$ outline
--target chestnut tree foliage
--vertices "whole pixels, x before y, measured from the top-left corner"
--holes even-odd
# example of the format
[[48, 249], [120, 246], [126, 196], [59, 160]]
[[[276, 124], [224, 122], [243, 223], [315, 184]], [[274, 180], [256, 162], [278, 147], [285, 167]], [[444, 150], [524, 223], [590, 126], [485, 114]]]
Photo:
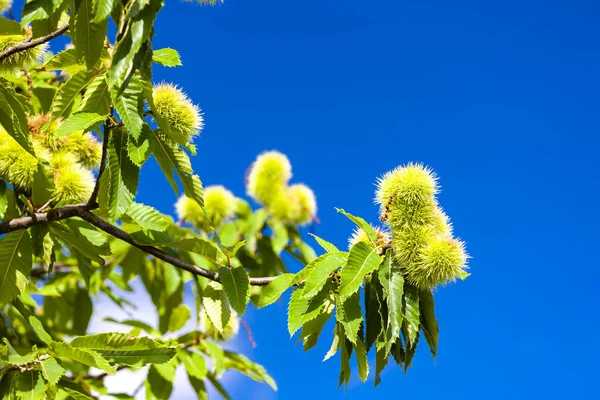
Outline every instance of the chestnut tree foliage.
[[[315, 221], [317, 204], [309, 186], [291, 182], [291, 166], [286, 156], [273, 150], [259, 155], [246, 176], [248, 202], [221, 186], [204, 187], [189, 158], [197, 151], [193, 142], [204, 126], [201, 111], [175, 84], [153, 83], [152, 65], [176, 67], [182, 64], [175, 49], [153, 49], [153, 26], [164, 0], [32, 0], [25, 3], [20, 21], [0, 16], [0, 368], [0, 398], [55, 399], [133, 398], [105, 387], [104, 378], [125, 369], [145, 369], [146, 399], [167, 399], [171, 396], [176, 367], [184, 368], [199, 398], [206, 398], [209, 384], [227, 398], [227, 391], [219, 381], [223, 373], [231, 369], [277, 389], [266, 370], [243, 355], [225, 349], [222, 344], [237, 334], [247, 307], [261, 308], [278, 301], [284, 292], [291, 291], [287, 327], [291, 336], [297, 335], [307, 352], [320, 340], [332, 342], [324, 360], [340, 354], [339, 386], [349, 384], [352, 364], [363, 382], [372, 374], [376, 386], [386, 365], [395, 363], [407, 372], [419, 342], [425, 342], [435, 357], [438, 339], [433, 290], [436, 286], [467, 277], [465, 244], [454, 236], [451, 224], [437, 201], [438, 183], [433, 171], [419, 164], [406, 164], [380, 177], [375, 198], [380, 207], [381, 229], [339, 208], [340, 218], [348, 218], [357, 226], [346, 250], [318, 237], [304, 235], [301, 227]], [[89, 321], [100, 293], [120, 307], [133, 307], [117, 291], [133, 291], [131, 281], [138, 279], [156, 307], [158, 324], [153, 326], [135, 319], [109, 321], [123, 325], [123, 332], [88, 333]], [[136, 200], [139, 176], [144, 163], [153, 156], [173, 190], [176, 219]], [[58, 36], [68, 36], [73, 44], [55, 54], [48, 53], [48, 42]], [[193, 289], [193, 302], [184, 305], [184, 287]], [[1, 0], [0, 11], [9, 9], [11, 1]]]

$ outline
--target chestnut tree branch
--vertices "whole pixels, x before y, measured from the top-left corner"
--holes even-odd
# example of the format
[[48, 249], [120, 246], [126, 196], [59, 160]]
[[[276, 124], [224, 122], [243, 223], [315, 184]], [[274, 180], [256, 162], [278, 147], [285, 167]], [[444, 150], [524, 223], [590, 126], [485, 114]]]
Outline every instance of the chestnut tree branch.
[[61, 35], [69, 29], [69, 25], [68, 24], [45, 36], [43, 36], [34, 40], [30, 37], [24, 41], [17, 44], [1, 52], [0, 53], [0, 61], [9, 56], [13, 54], [35, 47]]

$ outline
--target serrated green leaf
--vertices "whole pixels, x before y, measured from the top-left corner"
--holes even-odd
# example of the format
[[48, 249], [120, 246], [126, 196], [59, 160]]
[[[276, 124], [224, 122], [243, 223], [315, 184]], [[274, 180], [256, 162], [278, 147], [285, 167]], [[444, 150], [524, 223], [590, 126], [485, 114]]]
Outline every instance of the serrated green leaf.
[[93, 3], [94, 16], [92, 22], [100, 22], [106, 20], [110, 15], [112, 11], [117, 3], [117, 0], [94, 0]]
[[179, 330], [184, 327], [187, 322], [190, 318], [191, 314], [190, 309], [186, 306], [181, 304], [172, 310], [169, 318], [168, 329], [171, 332], [175, 332]]
[[78, 112], [70, 116], [64, 121], [56, 132], [55, 135], [59, 137], [65, 136], [75, 132], [87, 130], [96, 124], [105, 120], [106, 116], [91, 112], [87, 113], [82, 112]]
[[405, 282], [404, 289], [404, 314], [403, 327], [407, 332], [407, 349], [414, 344], [420, 329], [419, 293], [417, 288]]
[[59, 9], [62, 3], [62, 0], [33, 0], [25, 3], [23, 7], [21, 20], [21, 24], [24, 26], [29, 23], [33, 21], [47, 19], [51, 17], [52, 13]]
[[355, 216], [346, 212], [345, 210], [336, 208], [337, 212], [341, 213], [347, 217], [366, 233], [370, 240], [373, 247], [376, 247], [376, 243], [377, 239], [376, 233], [372, 226], [363, 219], [363, 218]]
[[365, 287], [365, 300], [366, 322], [365, 324], [366, 332], [365, 346], [368, 353], [372, 346], [385, 332], [384, 326], [385, 321], [382, 315], [387, 312], [387, 307], [385, 307], [379, 299], [383, 299], [383, 289], [379, 280], [377, 273], [373, 273], [370, 279], [367, 280]]
[[376, 252], [374, 248], [363, 242], [358, 242], [351, 248], [346, 265], [342, 269], [340, 274], [341, 282], [339, 290], [341, 299], [346, 299], [358, 290], [362, 284], [365, 275], [374, 271], [378, 268], [382, 261], [380, 256]]
[[233, 369], [259, 382], [266, 382], [272, 389], [276, 391], [277, 387], [273, 379], [266, 371], [263, 366], [251, 361], [246, 357], [240, 354], [227, 351], [225, 351], [225, 357], [224, 362], [226, 370]]
[[327, 322], [333, 314], [335, 303], [333, 296], [330, 296], [326, 298], [319, 315], [315, 318], [303, 324], [299, 340], [302, 339], [304, 351], [308, 351], [317, 344], [321, 332]]
[[72, 9], [70, 29], [75, 51], [78, 58], [84, 59], [88, 70], [92, 69], [99, 60], [102, 53], [107, 32], [107, 20], [100, 22], [91, 22], [94, 18], [94, 8], [92, 4], [92, 0], [78, 0], [76, 10]]
[[78, 384], [72, 380], [65, 377], [62, 377], [59, 382], [57, 386], [59, 390], [59, 393], [62, 392], [67, 395], [66, 398], [71, 398], [77, 400], [93, 400], [95, 399]]
[[317, 317], [320, 313], [327, 297], [330, 295], [330, 285], [326, 285], [316, 296], [309, 298], [305, 298], [301, 289], [295, 289], [291, 296], [288, 311], [288, 331], [292, 337], [296, 331], [301, 328], [303, 324]]
[[80, 106], [78, 112], [83, 113], [96, 113], [100, 115], [108, 115], [110, 111], [110, 107], [111, 99], [105, 74], [104, 73], [93, 78], [87, 87]]
[[0, 76], [0, 124], [11, 137], [25, 150], [35, 157], [35, 153], [31, 142], [29, 138], [29, 129], [27, 123], [27, 113], [31, 110], [27, 100], [24, 96], [17, 94], [13, 86], [4, 78]]
[[7, 210], [8, 206], [8, 196], [12, 194], [12, 190], [8, 189], [6, 183], [2, 180], [0, 180], [0, 220], [4, 220], [5, 214]]
[[366, 382], [369, 372], [369, 366], [367, 358], [367, 352], [365, 346], [361, 340], [359, 339], [354, 347], [354, 353], [357, 361], [358, 369], [358, 375], [362, 382]]
[[220, 395], [226, 400], [231, 400], [231, 397], [222, 385], [217, 379], [215, 375], [211, 373], [207, 373], [207, 378], [211, 383]]
[[78, 219], [73, 218], [63, 222], [56, 222], [49, 224], [50, 232], [54, 237], [58, 237], [66, 244], [74, 248], [87, 258], [95, 261], [104, 266], [104, 260], [101, 256], [110, 254], [110, 248], [106, 239], [93, 226], [86, 222]]
[[11, 20], [4, 17], [0, 16], [0, 31], [4, 35], [18, 35], [22, 34], [22, 29], [20, 24], [16, 21]]
[[77, 348], [63, 342], [52, 342], [48, 347], [50, 354], [60, 358], [65, 358], [93, 367], [98, 368], [110, 374], [116, 372], [116, 368], [110, 365], [108, 361], [98, 353], [84, 348]]
[[317, 295], [330, 278], [331, 274], [345, 263], [349, 254], [345, 252], [335, 252], [333, 253], [328, 253], [312, 261], [306, 268], [310, 268], [311, 271], [306, 280], [303, 290], [303, 297], [312, 297]]
[[343, 326], [346, 337], [352, 344], [357, 344], [358, 334], [363, 320], [362, 309], [360, 303], [360, 292], [356, 292], [346, 299], [342, 299], [340, 295], [335, 295], [336, 305], [336, 320]]
[[18, 376], [15, 387], [15, 391], [18, 399], [38, 400], [42, 400], [46, 399], [45, 393], [46, 387], [46, 383], [43, 378], [42, 374], [39, 371], [31, 370], [21, 372]]
[[180, 359], [186, 370], [189, 376], [202, 380], [205, 378], [208, 371], [204, 357], [198, 353], [183, 349], [178, 349], [177, 354], [178, 358]]
[[119, 219], [130, 207], [134, 199], [137, 190], [139, 175], [139, 167], [132, 163], [127, 154], [127, 135], [123, 132], [119, 130], [113, 130], [110, 138], [110, 142], [108, 148], [108, 164], [105, 172], [108, 180], [107, 194], [108, 210], [109, 217], [113, 220]]
[[386, 347], [385, 345], [386, 356], [388, 355], [394, 343], [399, 336], [399, 332], [404, 319], [402, 308], [404, 292], [404, 279], [399, 267], [394, 261], [393, 253], [388, 250], [383, 263], [380, 268], [378, 276], [382, 286], [387, 305], [388, 314], [386, 332]]
[[50, 169], [49, 165], [42, 162], [38, 162], [38, 167], [34, 177], [31, 200], [34, 206], [41, 206], [50, 200], [55, 189], [53, 176]]
[[219, 276], [224, 289], [230, 301], [232, 307], [240, 316], [244, 314], [246, 309], [247, 304], [250, 298], [250, 283], [248, 275], [246, 271], [243, 267], [229, 268], [225, 267], [221, 267], [219, 271]]
[[220, 250], [211, 242], [207, 240], [199, 238], [189, 238], [172, 242], [167, 246], [170, 248], [178, 249], [197, 254], [203, 257], [208, 260], [212, 263], [218, 266], [220, 264], [219, 260], [222, 256]]
[[0, 239], [0, 305], [3, 305], [19, 296], [26, 286], [32, 265], [32, 251], [29, 233], [25, 230], [21, 230], [8, 233]]
[[52, 337], [47, 333], [39, 319], [32, 315], [31, 314], [28, 318], [29, 323], [31, 326], [36, 335], [43, 343], [48, 344], [52, 341]]
[[141, 167], [153, 152], [154, 142], [152, 139], [152, 131], [148, 124], [144, 122], [142, 128], [140, 135], [137, 139], [130, 135], [128, 141], [128, 155], [132, 162], [138, 166]]
[[327, 253], [332, 253], [339, 252], [338, 248], [336, 246], [329, 242], [311, 233], [309, 233]]
[[350, 358], [353, 350], [352, 343], [346, 339], [342, 339], [341, 350], [342, 348], [340, 362], [341, 362], [340, 369], [340, 373], [338, 383], [338, 389], [345, 382], [347, 390], [351, 375]]
[[50, 358], [43, 360], [40, 364], [40, 369], [46, 380], [52, 385], [56, 385], [65, 372], [65, 370], [58, 362], [55, 358]]
[[419, 293], [420, 320], [421, 324], [421, 328], [423, 332], [430, 349], [432, 356], [435, 357], [437, 353], [439, 330], [438, 324], [434, 312], [434, 297], [431, 290], [420, 290]]
[[112, 90], [112, 95], [113, 103], [118, 113], [132, 137], [138, 139], [142, 130], [143, 122], [141, 104], [142, 106], [142, 88], [141, 83], [138, 77], [134, 76], [125, 90], [121, 94], [116, 90]]
[[129, 319], [120, 321], [110, 317], [105, 317], [104, 321], [123, 325], [141, 329], [145, 331], [149, 334], [155, 336], [160, 336], [160, 332], [159, 332], [151, 326], [143, 321], [133, 320]]
[[381, 381], [380, 375], [383, 371], [388, 362], [388, 358], [385, 349], [377, 349], [376, 354], [376, 367], [375, 372], [374, 387], [376, 387]]
[[152, 58], [152, 62], [168, 67], [174, 67], [182, 65], [178, 52], [176, 50], [169, 48], [164, 48], [162, 49], [158, 49], [153, 51]]
[[340, 344], [345, 341], [345, 337], [343, 337], [343, 327], [337, 322], [333, 334], [333, 339], [332, 344], [330, 348], [324, 357], [323, 362], [335, 355], [340, 348]]
[[208, 317], [218, 331], [222, 332], [226, 326], [231, 316], [231, 312], [227, 296], [221, 284], [211, 281], [205, 287], [202, 294], [202, 302]]
[[278, 276], [270, 283], [266, 286], [262, 288], [258, 305], [258, 308], [261, 308], [271, 304], [278, 300], [283, 293], [291, 286], [294, 279], [294, 274], [285, 273]]
[[[74, 48], [70, 48], [60, 52], [48, 60], [42, 67], [46, 70], [57, 70], [66, 71], [73, 75], [78, 72], [85, 67], [79, 63], [76, 56]], [[88, 111], [96, 112], [97, 110], [93, 109]]]
[[173, 381], [175, 376], [175, 372], [174, 368], [169, 368], [165, 371], [161, 371], [158, 366], [152, 365], [149, 369], [145, 383], [146, 391], [146, 400], [161, 400], [170, 398], [173, 388]]
[[137, 337], [121, 333], [103, 333], [101, 334], [87, 335], [73, 339], [69, 344], [74, 348], [79, 348], [93, 351], [114, 363], [127, 365], [160, 364], [165, 363], [172, 359], [175, 355], [175, 349], [168, 347], [161, 342], [145, 337]]
[[126, 213], [136, 224], [145, 229], [157, 231], [165, 231], [169, 225], [164, 216], [154, 208], [138, 203], [132, 203], [129, 207]]
[[53, 100], [51, 109], [52, 117], [56, 119], [60, 117], [65, 117], [70, 110], [75, 100], [79, 94], [90, 82], [94, 77], [93, 72], [83, 70], [74, 75], [59, 87]]
[[176, 194], [178, 194], [177, 186], [174, 179], [174, 170], [181, 182], [185, 193], [187, 197], [194, 200], [202, 207], [204, 206], [204, 195], [201, 181], [197, 175], [191, 175], [193, 172], [189, 156], [176, 143], [165, 137], [164, 133], [157, 131], [153, 131], [154, 143], [154, 155], [161, 169], [171, 184]]
[[144, 229], [145, 230], [138, 231], [131, 234], [130, 235], [135, 242], [140, 245], [150, 246], [159, 245], [169, 245], [178, 241], [172, 237], [166, 232]]

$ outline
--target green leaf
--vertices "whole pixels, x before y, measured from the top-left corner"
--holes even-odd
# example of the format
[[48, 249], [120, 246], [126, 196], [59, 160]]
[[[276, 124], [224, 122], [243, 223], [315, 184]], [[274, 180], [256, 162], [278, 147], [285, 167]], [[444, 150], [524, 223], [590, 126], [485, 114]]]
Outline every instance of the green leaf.
[[208, 372], [207, 377], [207, 378], [222, 397], [226, 400], [231, 400], [231, 397], [222, 385], [217, 379], [214, 374]]
[[141, 83], [138, 77], [134, 76], [125, 90], [121, 94], [116, 90], [112, 90], [112, 96], [113, 102], [118, 113], [132, 137], [138, 139], [142, 130], [142, 126], [144, 122], [141, 115], [142, 110], [141, 105], [143, 104], [142, 95], [142, 88]]
[[63, 1], [57, 0], [33, 0], [25, 3], [22, 12], [21, 23], [23, 26], [33, 21], [38, 20], [48, 19], [61, 5]]
[[4, 220], [5, 214], [7, 210], [8, 206], [8, 196], [12, 194], [12, 190], [8, 189], [6, 183], [2, 180], [0, 180], [0, 220]]
[[385, 320], [382, 314], [387, 312], [387, 309], [381, 301], [383, 298], [383, 289], [379, 280], [377, 273], [373, 273], [370, 279], [368, 279], [365, 285], [365, 291], [366, 329], [366, 337], [365, 344], [367, 352], [370, 350], [371, 346], [383, 336], [385, 329]]
[[311, 233], [309, 233], [327, 253], [332, 253], [339, 252], [338, 248], [336, 246], [329, 242]]
[[325, 325], [332, 315], [335, 307], [334, 297], [330, 295], [330, 296], [326, 298], [323, 306], [321, 309], [320, 314], [315, 318], [303, 324], [299, 340], [302, 339], [304, 351], [308, 351], [317, 344], [321, 332]]
[[52, 338], [45, 330], [40, 320], [31, 314], [28, 318], [29, 323], [34, 331], [36, 335], [40, 340], [46, 344], [48, 344], [52, 342]]
[[2, 35], [18, 35], [22, 34], [22, 30], [21, 26], [18, 22], [8, 19], [4, 17], [0, 16], [0, 32], [2, 32]]
[[[74, 48], [70, 48], [60, 52], [48, 60], [42, 67], [46, 70], [56, 70], [67, 71], [72, 74], [79, 72], [84, 67], [80, 65], [77, 59]], [[97, 78], [104, 77], [104, 75], [101, 75]], [[96, 109], [90, 110], [91, 111], [96, 112]]]
[[169, 318], [168, 328], [170, 332], [175, 332], [179, 330], [184, 327], [187, 322], [190, 318], [191, 314], [190, 310], [186, 305], [181, 304], [171, 311], [171, 314]]
[[360, 328], [363, 320], [362, 309], [360, 303], [360, 292], [356, 292], [348, 298], [344, 300], [339, 295], [335, 295], [336, 305], [336, 320], [343, 326], [346, 337], [352, 344], [356, 345]]
[[420, 328], [419, 294], [418, 289], [407, 283], [405, 283], [404, 290], [404, 312], [405, 318], [403, 322], [403, 327], [407, 333], [407, 348], [416, 344], [415, 342], [417, 338]]
[[320, 313], [327, 297], [329, 296], [330, 285], [326, 285], [317, 295], [311, 298], [305, 298], [301, 289], [297, 289], [291, 294], [288, 310], [288, 331], [292, 337], [296, 331], [301, 328], [303, 324], [317, 317]]
[[369, 367], [367, 359], [367, 352], [365, 346], [361, 340], [359, 339], [354, 347], [354, 351], [357, 362], [358, 368], [358, 374], [361, 381], [366, 382], [369, 372]]
[[347, 340], [343, 336], [343, 326], [337, 322], [333, 333], [334, 335], [332, 345], [324, 357], [323, 362], [327, 360], [336, 354], [339, 349], [341, 342]]
[[381, 381], [380, 374], [384, 369], [388, 362], [388, 358], [385, 349], [377, 349], [376, 354], [376, 366], [374, 384], [375, 388]]
[[25, 150], [35, 157], [35, 153], [29, 138], [29, 129], [27, 123], [27, 115], [30, 107], [27, 100], [24, 96], [17, 94], [12, 85], [4, 78], [0, 77], [0, 124], [11, 137]]
[[207, 240], [199, 238], [187, 238], [189, 239], [184, 239], [170, 243], [168, 246], [170, 248], [178, 249], [197, 254], [203, 257], [212, 263], [216, 265], [220, 264], [219, 260], [221, 253], [219, 249], [211, 242]]
[[246, 357], [240, 354], [227, 351], [225, 351], [225, 357], [224, 361], [226, 369], [231, 369], [236, 370], [258, 382], [266, 382], [273, 390], [277, 391], [277, 386], [272, 378], [266, 371], [263, 366], [260, 365], [251, 361]]
[[341, 252], [335, 252], [333, 253], [328, 253], [312, 261], [306, 268], [310, 268], [311, 271], [306, 280], [303, 290], [303, 297], [312, 297], [317, 295], [330, 278], [331, 274], [345, 263], [349, 253]]
[[111, 374], [116, 372], [116, 368], [110, 365], [106, 359], [96, 352], [83, 348], [77, 348], [63, 342], [52, 342], [48, 347], [50, 354], [60, 358], [67, 358], [85, 365], [97, 368]]
[[189, 376], [193, 377], [197, 379], [202, 380], [207, 376], [208, 371], [204, 357], [198, 353], [183, 349], [178, 349], [177, 354], [178, 358], [180, 359], [186, 370]]
[[377, 237], [375, 232], [372, 226], [366, 222], [363, 218], [355, 216], [344, 211], [346, 210], [336, 208], [337, 212], [341, 213], [351, 220], [353, 222], [367, 234], [371, 242], [374, 247], [376, 246]]
[[224, 289], [230, 301], [232, 307], [240, 316], [244, 314], [246, 309], [247, 304], [250, 298], [250, 283], [248, 275], [246, 271], [243, 267], [230, 268], [226, 267], [221, 267], [219, 271], [219, 276]]
[[45, 163], [39, 161], [37, 170], [34, 176], [31, 201], [36, 206], [41, 206], [50, 200], [55, 189], [53, 176], [52, 176], [50, 167]]
[[152, 153], [154, 148], [154, 142], [152, 139], [152, 131], [148, 124], [144, 122], [142, 126], [142, 130], [138, 138], [135, 138], [130, 134], [128, 141], [128, 153], [129, 157], [133, 163], [140, 167], [142, 166]]
[[160, 400], [169, 399], [173, 389], [173, 382], [175, 375], [175, 371], [172, 367], [172, 372], [168, 371], [162, 373], [157, 366], [153, 365], [149, 368], [146, 382], [145, 380], [146, 394], [146, 400]]
[[94, 18], [94, 10], [92, 4], [92, 0], [80, 0], [77, 4], [76, 13], [71, 15], [71, 22], [70, 27], [73, 43], [77, 57], [85, 59], [86, 65], [88, 70], [92, 69], [99, 60], [102, 53], [107, 32], [107, 20], [100, 22], [91, 22]]
[[439, 329], [434, 310], [434, 298], [431, 290], [420, 290], [419, 293], [420, 319], [422, 331], [429, 346], [432, 356], [435, 357], [437, 352]]
[[97, 262], [104, 266], [104, 260], [101, 256], [110, 254], [110, 248], [105, 237], [90, 224], [79, 219], [73, 218], [63, 222], [56, 222], [49, 224], [51, 234], [60, 239], [80, 252], [86, 257]]
[[155, 336], [160, 336], [160, 332], [159, 332], [151, 326], [143, 321], [133, 320], [130, 319], [126, 320], [119, 321], [115, 319], [110, 317], [105, 317], [104, 321], [123, 325], [141, 329], [145, 331], [149, 334]]
[[59, 87], [53, 100], [51, 111], [53, 118], [65, 117], [70, 110], [80, 92], [87, 87], [90, 82], [94, 77], [93, 72], [83, 70], [74, 75]]
[[117, 0], [93, 0], [93, 4], [95, 15], [92, 22], [100, 22], [106, 20], [110, 16], [112, 11], [117, 3]]
[[386, 332], [386, 356], [388, 355], [393, 344], [399, 336], [399, 332], [403, 322], [404, 318], [402, 310], [402, 306], [404, 293], [404, 279], [399, 267], [394, 261], [393, 253], [389, 249], [386, 253], [385, 259], [380, 269], [378, 276], [380, 280], [386, 300], [388, 313]]
[[15, 390], [17, 397], [21, 399], [42, 400], [46, 398], [45, 394], [46, 384], [41, 373], [38, 371], [30, 370], [22, 372], [18, 375]]
[[101, 115], [93, 112], [87, 113], [80, 112], [71, 115], [64, 121], [56, 132], [55, 135], [59, 137], [65, 136], [75, 132], [82, 131], [86, 131], [90, 128], [96, 124], [105, 120], [106, 115]]
[[278, 300], [283, 293], [291, 286], [295, 276], [294, 274], [285, 273], [278, 276], [270, 283], [266, 286], [262, 288], [258, 305], [258, 308], [262, 308], [273, 303]]
[[199, 400], [208, 400], [208, 395], [206, 390], [206, 386], [203, 380], [198, 379], [194, 377], [188, 373], [188, 379], [190, 384], [194, 390], [198, 399]]
[[118, 364], [130, 365], [151, 364], [162, 364], [171, 360], [176, 355], [176, 350], [167, 346], [161, 342], [145, 337], [137, 337], [121, 333], [104, 333], [100, 334], [88, 335], [73, 339], [69, 344], [74, 348], [79, 348], [96, 352], [106, 359]]
[[137, 203], [132, 203], [129, 207], [126, 213], [136, 224], [145, 229], [157, 231], [165, 231], [169, 225], [166, 219], [162, 214], [152, 207]]
[[0, 239], [0, 305], [3, 305], [19, 296], [26, 286], [32, 265], [32, 251], [29, 233], [25, 230], [21, 230], [8, 233]]
[[50, 358], [43, 360], [40, 364], [40, 369], [46, 380], [52, 385], [56, 385], [65, 372], [65, 370], [58, 362], [55, 358]]
[[352, 353], [352, 344], [348, 339], [343, 339], [342, 341], [341, 350], [342, 348], [340, 361], [341, 361], [339, 381], [338, 382], [338, 389], [344, 382], [346, 385], [346, 390], [350, 380], [351, 374], [350, 361], [350, 357]]
[[169, 245], [178, 241], [172, 237], [166, 232], [157, 231], [153, 230], [142, 230], [133, 233], [130, 235], [135, 242], [140, 245], [150, 246], [159, 245]]
[[202, 207], [204, 206], [204, 195], [201, 181], [197, 175], [191, 175], [193, 172], [189, 156], [174, 142], [164, 136], [164, 133], [157, 131], [153, 131], [154, 141], [154, 155], [161, 169], [178, 195], [177, 186], [174, 180], [173, 170], [177, 174], [182, 184], [185, 193], [187, 197], [194, 200]]
[[62, 377], [58, 383], [59, 393], [62, 391], [68, 396], [65, 397], [69, 399], [82, 400], [94, 400], [94, 397], [90, 396], [89, 393], [84, 390], [81, 386], [70, 379], [66, 378], [67, 377]]
[[223, 289], [222, 285], [216, 282], [210, 281], [203, 290], [202, 297], [202, 302], [208, 317], [218, 331], [222, 332], [226, 326], [231, 316], [231, 312], [226, 293]]
[[178, 52], [176, 50], [169, 48], [164, 48], [162, 49], [154, 50], [152, 56], [152, 62], [168, 67], [174, 67], [182, 65]]
[[95, 113], [105, 116], [109, 114], [111, 101], [109, 90], [105, 75], [104, 73], [93, 78], [87, 87], [82, 100], [79, 110], [80, 113]]
[[108, 204], [108, 211], [109, 217], [113, 220], [119, 219], [129, 208], [133, 202], [137, 190], [139, 175], [139, 167], [132, 163], [127, 154], [127, 135], [120, 130], [113, 130], [110, 138], [110, 142], [108, 148], [108, 164], [105, 172], [109, 183], [106, 196]]
[[381, 257], [377, 254], [374, 248], [363, 242], [357, 242], [351, 249], [348, 258], [348, 262], [342, 269], [340, 274], [341, 280], [339, 291], [341, 298], [345, 299], [354, 293], [359, 289], [363, 282], [365, 275], [374, 271], [378, 268], [382, 261]]

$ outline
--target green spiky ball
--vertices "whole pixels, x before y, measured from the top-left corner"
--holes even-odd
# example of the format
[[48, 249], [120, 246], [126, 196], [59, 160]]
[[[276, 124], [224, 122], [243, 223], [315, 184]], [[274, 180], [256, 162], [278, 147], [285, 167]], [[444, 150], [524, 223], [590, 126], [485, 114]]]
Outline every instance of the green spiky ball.
[[192, 224], [198, 228], [203, 228], [205, 224], [205, 215], [203, 210], [198, 204], [195, 200], [191, 199], [184, 195], [182, 195], [178, 200], [175, 205], [175, 209], [179, 220], [186, 221]]
[[440, 284], [445, 284], [449, 282], [453, 282], [458, 278], [462, 278], [466, 275], [467, 261], [468, 257], [465, 251], [464, 244], [461, 240], [438, 236], [432, 236], [427, 242], [418, 252], [417, 261], [404, 266], [405, 275], [408, 282], [417, 287], [423, 289], [430, 289], [435, 287]]
[[206, 214], [212, 222], [213, 226], [218, 227], [226, 220], [234, 216], [237, 206], [236, 200], [233, 194], [223, 186], [219, 185], [215, 185], [213, 186], [209, 186], [205, 188], [204, 198]]
[[246, 186], [248, 195], [260, 203], [266, 205], [270, 205], [275, 198], [281, 195], [292, 175], [291, 165], [287, 157], [283, 154], [276, 151], [270, 151], [260, 154], [250, 168]]
[[6, 181], [12, 184], [16, 188], [27, 191], [30, 191], [33, 185], [34, 175], [38, 167], [38, 163], [37, 159], [20, 146], [8, 133], [0, 128], [0, 176]]
[[[372, 227], [376, 234], [375, 248], [378, 253], [382, 252], [384, 248], [389, 247], [391, 239], [390, 233], [386, 231], [380, 227], [372, 226]], [[363, 242], [371, 246], [372, 244], [370, 239], [366, 232], [362, 229], [357, 227], [348, 241], [349, 243], [349, 249], [351, 249], [355, 244], [359, 242]]]
[[189, 98], [175, 85], [164, 83], [153, 86], [153, 98], [157, 113], [168, 122], [171, 128], [185, 136], [188, 142], [192, 140], [194, 136], [198, 135], [204, 126], [202, 116], [199, 107], [193, 104]]
[[[27, 65], [40, 61], [46, 52], [49, 44], [43, 44], [38, 46], [15, 53], [8, 56], [0, 61], [0, 74], [5, 73], [13, 73]], [[0, 35], [0, 53], [22, 42], [28, 38], [28, 35]]]

